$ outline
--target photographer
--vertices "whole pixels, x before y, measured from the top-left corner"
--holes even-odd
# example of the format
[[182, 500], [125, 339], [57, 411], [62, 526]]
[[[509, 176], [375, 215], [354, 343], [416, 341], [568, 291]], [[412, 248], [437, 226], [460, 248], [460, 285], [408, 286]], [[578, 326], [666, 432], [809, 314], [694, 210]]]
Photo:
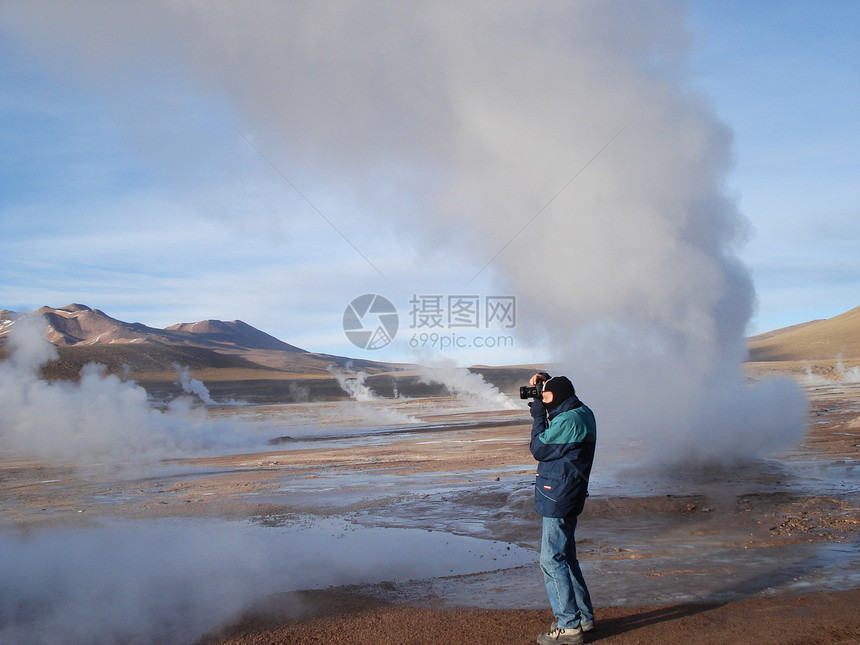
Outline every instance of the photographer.
[[594, 629], [594, 613], [589, 593], [576, 556], [575, 533], [577, 518], [584, 506], [596, 445], [596, 422], [592, 411], [578, 399], [571, 381], [566, 377], [551, 377], [544, 372], [531, 377], [530, 383], [535, 389], [529, 392], [536, 398], [529, 405], [533, 421], [530, 449], [538, 464], [535, 492], [535, 510], [543, 516], [540, 564], [553, 613], [557, 619], [550, 632], [538, 635], [537, 642], [543, 644], [577, 644], [583, 642], [583, 633]]

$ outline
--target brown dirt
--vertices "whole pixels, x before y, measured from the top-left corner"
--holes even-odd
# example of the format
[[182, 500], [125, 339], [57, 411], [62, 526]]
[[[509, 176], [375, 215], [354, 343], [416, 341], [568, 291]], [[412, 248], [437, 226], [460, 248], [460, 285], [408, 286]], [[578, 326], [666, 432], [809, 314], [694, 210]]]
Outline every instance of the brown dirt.
[[[219, 634], [203, 639], [199, 645], [304, 644], [337, 643], [353, 645], [412, 644], [444, 645], [451, 644], [489, 645], [534, 643], [537, 634], [547, 630], [553, 616], [548, 610], [493, 610], [469, 608], [439, 609], [395, 605], [342, 591], [289, 594], [272, 605], [266, 613], [250, 617]], [[700, 644], [834, 644], [856, 645], [860, 640], [860, 589], [837, 593], [820, 593], [791, 598], [752, 599], [724, 604], [683, 604], [660, 607], [609, 607], [596, 609], [597, 629], [587, 635], [586, 641], [611, 645], [639, 645], [673, 643]]]

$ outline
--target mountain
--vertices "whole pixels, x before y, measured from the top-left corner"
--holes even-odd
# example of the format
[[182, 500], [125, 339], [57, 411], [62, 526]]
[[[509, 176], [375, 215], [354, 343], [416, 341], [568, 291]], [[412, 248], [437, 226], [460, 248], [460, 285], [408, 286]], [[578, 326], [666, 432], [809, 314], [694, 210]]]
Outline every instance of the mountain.
[[[140, 323], [128, 323], [114, 318], [97, 309], [93, 309], [81, 304], [72, 304], [61, 308], [42, 307], [36, 312], [44, 318], [48, 327], [46, 337], [53, 345], [62, 346], [135, 343], [157, 343], [169, 345], [188, 345], [216, 349], [233, 349], [237, 348], [275, 350], [291, 352], [306, 352], [259, 330], [239, 320], [227, 322], [218, 320], [176, 324], [163, 329], [152, 328]], [[19, 316], [5, 309], [0, 315], [0, 320], [13, 321]], [[0, 327], [0, 338], [8, 334], [11, 325]]]
[[[282, 341], [240, 320], [229, 321], [209, 320], [191, 323], [179, 323], [162, 329], [122, 321], [80, 303], [59, 308], [43, 307], [37, 311], [47, 323], [46, 338], [58, 348], [59, 359], [44, 369], [48, 378], [74, 378], [85, 363], [96, 362], [105, 365], [110, 373], [130, 375], [144, 380], [160, 378], [175, 373], [175, 364], [197, 370], [223, 370], [230, 367], [230, 375], [236, 376], [239, 370], [243, 378], [284, 378], [286, 372], [290, 375], [330, 376], [330, 367], [347, 365], [373, 373], [399, 368], [389, 364], [309, 352]], [[4, 343], [20, 314], [3, 309], [0, 313], [0, 347]]]
[[199, 322], [175, 324], [164, 329], [168, 332], [175, 332], [177, 336], [192, 339], [197, 343], [203, 343], [210, 344], [214, 347], [239, 347], [247, 349], [257, 349], [307, 353], [306, 351], [286, 343], [239, 320], [227, 322], [218, 320], [208, 320]]
[[748, 342], [750, 362], [819, 360], [852, 359], [860, 359], [860, 306], [829, 319], [818, 320], [792, 326], [751, 337]]

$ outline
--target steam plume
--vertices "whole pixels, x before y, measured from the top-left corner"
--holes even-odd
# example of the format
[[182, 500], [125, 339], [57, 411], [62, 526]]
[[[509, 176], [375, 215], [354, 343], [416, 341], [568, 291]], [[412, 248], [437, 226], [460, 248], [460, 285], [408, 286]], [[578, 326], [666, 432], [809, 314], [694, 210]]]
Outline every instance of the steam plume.
[[182, 454], [201, 454], [214, 449], [242, 450], [261, 441], [239, 423], [211, 421], [178, 399], [164, 413], [150, 405], [146, 391], [136, 384], [105, 373], [102, 365], [88, 364], [83, 367], [78, 383], [42, 380], [38, 369], [46, 362], [56, 357], [56, 350], [44, 337], [44, 321], [37, 315], [17, 319], [9, 336], [10, 358], [0, 363], [0, 450], [9, 455], [81, 461], [109, 458], [114, 462], [156, 461], [164, 457]]
[[174, 369], [176, 370], [180, 386], [185, 393], [197, 396], [202, 402], [208, 405], [223, 405], [238, 406], [245, 405], [244, 402], [231, 399], [224, 403], [220, 403], [212, 398], [208, 389], [204, 383], [198, 379], [191, 377], [189, 366], [181, 366], [174, 363]]
[[494, 386], [488, 383], [481, 375], [462, 368], [458, 368], [453, 361], [436, 360], [421, 369], [421, 380], [425, 382], [443, 384], [455, 396], [471, 408], [478, 410], [514, 409], [518, 406]]
[[362, 371], [352, 374], [347, 373], [330, 366], [329, 371], [336, 379], [339, 385], [356, 402], [349, 409], [348, 414], [366, 423], [397, 424], [406, 424], [421, 423], [421, 420], [401, 412], [386, 405], [383, 399], [376, 394], [366, 382], [367, 374]]
[[183, 367], [175, 363], [173, 364], [179, 378], [180, 385], [184, 392], [198, 396], [200, 400], [208, 405], [214, 405], [217, 403], [212, 399], [207, 387], [201, 381], [190, 376], [190, 370], [187, 366]]
[[[731, 134], [694, 89], [688, 66], [691, 43], [686, 5], [678, 0], [648, 2], [589, 0], [574, 2], [454, 3], [357, 1], [293, 4], [258, 2], [250, 9], [235, 3], [168, 2], [164, 0], [107, 13], [96, 3], [46, 11], [25, 2], [9, 10], [8, 21], [24, 39], [56, 55], [55, 62], [101, 82], [127, 84], [140, 60], [163, 61], [209, 91], [221, 93], [277, 157], [284, 172], [336, 191], [344, 205], [394, 227], [402, 238], [444, 250], [462, 263], [462, 275], [491, 274], [505, 293], [517, 292], [519, 332], [547, 342], [551, 360], [564, 364], [584, 399], [594, 403], [605, 438], [640, 437], [665, 456], [665, 446], [706, 458], [729, 458], [782, 447], [803, 431], [805, 402], [798, 389], [785, 380], [747, 389], [738, 366], [745, 357], [745, 329], [756, 302], [749, 274], [737, 257], [748, 226], [726, 193], [725, 182], [731, 163]], [[127, 119], [150, 123], [134, 106], [126, 106]]]

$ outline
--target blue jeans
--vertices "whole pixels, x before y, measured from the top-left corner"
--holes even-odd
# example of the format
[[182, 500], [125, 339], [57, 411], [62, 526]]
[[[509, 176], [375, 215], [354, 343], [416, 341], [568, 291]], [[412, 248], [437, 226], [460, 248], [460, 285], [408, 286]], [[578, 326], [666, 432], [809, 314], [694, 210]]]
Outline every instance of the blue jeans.
[[581, 621], [594, 622], [594, 615], [591, 599], [576, 555], [575, 532], [577, 517], [561, 518], [543, 517], [540, 564], [552, 611], [557, 619], [559, 628], [570, 628], [578, 626]]

